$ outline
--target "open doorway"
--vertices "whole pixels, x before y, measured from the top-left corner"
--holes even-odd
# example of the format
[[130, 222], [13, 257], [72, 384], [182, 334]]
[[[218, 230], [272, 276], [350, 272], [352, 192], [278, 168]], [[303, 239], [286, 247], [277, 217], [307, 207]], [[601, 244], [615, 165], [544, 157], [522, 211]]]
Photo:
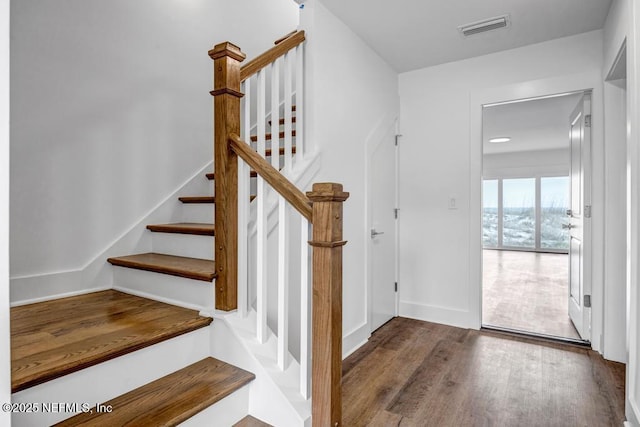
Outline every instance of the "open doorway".
[[590, 329], [590, 295], [583, 280], [584, 252], [583, 220], [590, 217], [588, 195], [588, 159], [590, 143], [590, 92], [576, 92], [539, 98], [483, 106], [483, 237], [482, 326], [582, 342], [588, 341]]

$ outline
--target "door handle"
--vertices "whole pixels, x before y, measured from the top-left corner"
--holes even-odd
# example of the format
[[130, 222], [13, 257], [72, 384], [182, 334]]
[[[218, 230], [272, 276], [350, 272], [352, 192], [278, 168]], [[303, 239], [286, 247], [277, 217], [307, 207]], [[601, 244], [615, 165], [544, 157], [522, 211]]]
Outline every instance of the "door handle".
[[375, 236], [380, 235], [385, 233], [383, 232], [379, 232], [374, 229], [376, 228], [372, 228], [371, 231], [371, 238], [375, 238]]
[[575, 227], [574, 225], [570, 224], [562, 224], [562, 228], [565, 229], [570, 229]]

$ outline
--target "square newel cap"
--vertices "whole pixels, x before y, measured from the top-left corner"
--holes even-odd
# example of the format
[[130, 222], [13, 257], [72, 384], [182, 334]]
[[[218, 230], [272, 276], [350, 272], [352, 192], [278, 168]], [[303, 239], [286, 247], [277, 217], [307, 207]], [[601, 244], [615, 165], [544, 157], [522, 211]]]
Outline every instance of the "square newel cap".
[[209, 56], [214, 60], [225, 56], [230, 57], [240, 62], [242, 62], [246, 57], [239, 47], [227, 41], [214, 46], [214, 48], [208, 52]]
[[349, 192], [344, 192], [342, 184], [334, 183], [314, 183], [311, 191], [306, 193], [307, 197], [313, 202], [325, 202], [329, 201], [342, 202], [346, 200], [349, 196]]

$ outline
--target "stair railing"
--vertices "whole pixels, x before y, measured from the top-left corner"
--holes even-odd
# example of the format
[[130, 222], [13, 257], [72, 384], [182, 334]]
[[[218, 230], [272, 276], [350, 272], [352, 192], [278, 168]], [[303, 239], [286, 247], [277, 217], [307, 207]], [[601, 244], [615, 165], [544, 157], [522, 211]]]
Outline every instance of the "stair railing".
[[[302, 163], [305, 156], [303, 117], [304, 31], [296, 31], [277, 41], [274, 47], [241, 67], [245, 57], [240, 48], [228, 42], [216, 45], [209, 53], [214, 62], [214, 111], [215, 223], [215, 254], [217, 274], [215, 296], [217, 310], [236, 310], [245, 317], [249, 309], [248, 245], [250, 167], [257, 173], [256, 224], [256, 339], [263, 344], [268, 340], [270, 333], [267, 323], [267, 244], [268, 220], [267, 203], [269, 192], [274, 191], [278, 194], [278, 262], [277, 365], [283, 371], [289, 368], [289, 275], [290, 232], [288, 205], [301, 213], [300, 242], [300, 393], [304, 399], [312, 398], [312, 423], [318, 426], [339, 426], [341, 421], [342, 299], [342, 247], [346, 242], [342, 240], [342, 204], [349, 196], [338, 183], [313, 183], [312, 191], [304, 194], [286, 178], [295, 164]], [[267, 161], [267, 119], [271, 122], [271, 162]], [[253, 117], [255, 117], [256, 148], [250, 146]], [[284, 122], [284, 147], [280, 146], [280, 122]], [[295, 157], [293, 144], [293, 110], [295, 110]], [[312, 248], [312, 265], [309, 269], [309, 244]], [[270, 98], [270, 112], [266, 112], [266, 99]], [[270, 88], [265, 84], [268, 75], [271, 82]], [[252, 104], [251, 97], [255, 94], [256, 102]], [[310, 224], [313, 236], [309, 240]]]

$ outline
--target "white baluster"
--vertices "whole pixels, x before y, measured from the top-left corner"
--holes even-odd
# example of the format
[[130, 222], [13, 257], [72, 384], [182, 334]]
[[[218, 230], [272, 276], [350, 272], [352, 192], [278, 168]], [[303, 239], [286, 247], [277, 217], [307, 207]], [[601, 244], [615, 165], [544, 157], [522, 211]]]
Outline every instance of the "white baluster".
[[[257, 257], [256, 274], [257, 282], [256, 286], [257, 294], [257, 303], [256, 307], [257, 315], [257, 340], [261, 343], [266, 342], [268, 336], [267, 321], [267, 225], [266, 199], [267, 195], [264, 179], [258, 176], [257, 181], [257, 217], [256, 221], [257, 225]], [[265, 73], [262, 69], [257, 75], [257, 151], [261, 156], [265, 157]]]
[[289, 311], [288, 301], [289, 291], [289, 231], [287, 203], [283, 197], [279, 197], [278, 210], [279, 208], [278, 219], [278, 334], [277, 357], [278, 365], [281, 370], [285, 370], [289, 364], [288, 355], [288, 333]]
[[301, 162], [304, 158], [305, 153], [304, 136], [304, 44], [300, 44], [296, 49], [296, 60], [295, 89], [296, 117], [296, 162]]
[[[243, 318], [247, 316], [248, 308], [248, 232], [250, 193], [250, 189], [249, 166], [238, 156], [238, 286], [237, 290], [238, 300], [238, 309], [239, 313]], [[243, 106], [243, 117], [241, 133], [241, 138], [246, 141], [250, 138], [251, 116], [251, 89], [250, 78], [243, 83], [242, 91], [245, 95], [242, 100]]]
[[279, 133], [280, 129], [279, 120], [279, 111], [280, 85], [279, 58], [271, 64], [271, 126], [270, 128], [272, 136], [271, 143], [271, 148], [272, 152], [271, 163], [274, 168], [279, 169], [279, 152], [280, 144]]
[[301, 304], [300, 317], [301, 321], [300, 332], [300, 393], [305, 400], [311, 397], [310, 387], [311, 379], [311, 339], [311, 298], [309, 260], [309, 250], [310, 230], [309, 223], [306, 218], [301, 217], [300, 238], [300, 276]]
[[284, 129], [284, 168], [286, 171], [290, 171], [292, 164], [292, 107], [292, 53], [288, 53], [284, 55], [284, 116], [285, 120]]

